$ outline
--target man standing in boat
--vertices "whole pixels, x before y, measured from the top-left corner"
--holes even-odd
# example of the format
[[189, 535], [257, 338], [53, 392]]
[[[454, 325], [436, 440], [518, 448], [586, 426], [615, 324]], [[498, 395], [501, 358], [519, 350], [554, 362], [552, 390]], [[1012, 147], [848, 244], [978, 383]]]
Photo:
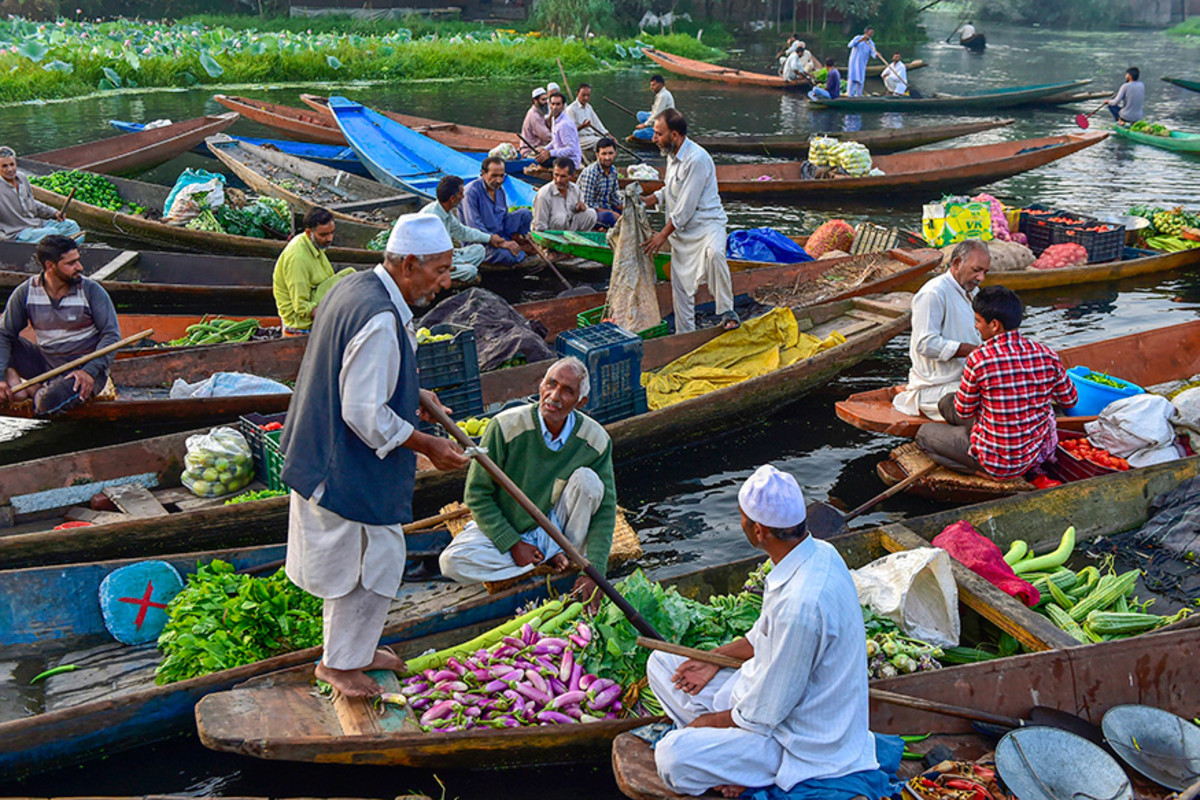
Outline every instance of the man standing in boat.
[[539, 86], [532, 90], [532, 99], [531, 106], [527, 112], [523, 122], [521, 137], [523, 141], [520, 150], [521, 154], [528, 157], [532, 157], [537, 149], [543, 148], [550, 142], [551, 131], [548, 119], [548, 94], [545, 88]]
[[423, 306], [450, 283], [452, 244], [440, 220], [426, 213], [400, 216], [389, 238], [381, 265], [343, 280], [325, 299], [303, 359], [280, 443], [285, 456], [282, 478], [290, 488], [287, 576], [300, 587], [324, 600], [324, 652], [315, 674], [346, 696], [378, 695], [382, 688], [364, 672], [371, 669], [403, 669], [403, 662], [393, 652], [378, 646], [389, 607], [402, 582], [406, 550], [402, 524], [411, 521], [417, 452], [425, 454], [437, 469], [454, 470], [467, 465], [461, 449], [450, 440], [415, 431], [420, 397], [437, 404], [436, 396], [418, 387], [412, 306]]
[[[35, 256], [43, 271], [20, 284], [10, 295], [0, 322], [0, 406], [32, 399], [36, 416], [44, 416], [69, 410], [104, 390], [113, 358], [112, 354], [97, 358], [75, 370], [47, 381], [40, 386], [14, 393], [11, 389], [19, 383], [121, 340], [118, 319], [112, 301], [100, 284], [84, 277], [77, 243], [70, 237], [49, 234], [38, 243]], [[27, 326], [35, 332], [36, 345], [20, 335]]]
[[325, 251], [333, 244], [336, 224], [333, 215], [328, 209], [317, 206], [307, 212], [304, 219], [304, 232], [295, 236], [282, 251], [274, 267], [272, 284], [273, 294], [282, 323], [284, 336], [308, 335], [313, 325], [313, 318], [318, 305], [326, 294], [337, 282], [355, 273], [355, 268], [349, 267], [335, 273]]
[[870, 732], [865, 634], [857, 593], [850, 572], [835, 547], [807, 533], [805, 499], [794, 477], [766, 464], [749, 476], [737, 494], [742, 529], [750, 544], [768, 555], [773, 567], [766, 577], [761, 616], [746, 636], [713, 651], [746, 661], [736, 670], [654, 651], [646, 667], [650, 687], [677, 728], [658, 741], [654, 756], [659, 775], [670, 788], [684, 795], [702, 795], [713, 788], [727, 797], [738, 797], [748, 790], [774, 787], [806, 797], [822, 796], [879, 798], [887, 795], [889, 782], [876, 760], [874, 738]]
[[695, 295], [700, 284], [707, 284], [715, 300], [715, 308], [724, 330], [739, 328], [740, 321], [733, 307], [732, 281], [726, 256], [726, 216], [719, 196], [714, 161], [705, 150], [687, 137], [687, 120], [677, 109], [668, 109], [654, 121], [654, 141], [667, 160], [663, 187], [645, 198], [646, 208], [651, 209], [661, 206], [667, 218], [666, 225], [645, 243], [644, 250], [652, 256], [670, 242], [672, 258], [671, 280], [676, 333], [695, 331]]
[[[532, 211], [528, 209], [509, 210], [503, 185], [506, 178], [505, 161], [497, 156], [489, 156], [482, 161], [480, 177], [467, 185], [464, 194], [464, 200], [459, 208], [459, 214], [463, 222], [469, 227], [516, 242], [525, 253], [531, 252], [532, 245], [528, 239], [532, 218]], [[503, 266], [515, 265], [523, 261], [523, 255], [503, 246], [488, 244], [485, 262]]]
[[35, 243], [52, 234], [74, 237], [82, 231], [76, 222], [65, 218], [62, 212], [35, 199], [28, 177], [18, 171], [16, 151], [9, 147], [0, 147], [0, 230], [0, 239], [11, 238], [22, 242]]
[[437, 199], [422, 208], [422, 213], [432, 214], [440, 219], [456, 246], [453, 252], [451, 278], [458, 281], [469, 282], [477, 280], [479, 267], [486, 258], [487, 247], [506, 250], [514, 257], [522, 258], [522, 252], [518, 244], [497, 234], [491, 234], [465, 225], [458, 218], [455, 212], [465, 198], [464, 183], [460, 176], [448, 175], [440, 179], [437, 189]]
[[672, 94], [666, 89], [663, 75], [655, 74], [650, 79], [649, 84], [654, 96], [653, 106], [649, 112], [636, 112], [639, 123], [631, 134], [636, 138], [646, 141], [652, 141], [654, 137], [654, 128], [655, 122], [666, 110], [675, 108]]
[[907, 386], [893, 399], [893, 407], [901, 413], [944, 421], [938, 404], [946, 395], [953, 395], [960, 383], [966, 358], [982, 341], [976, 328], [972, 301], [990, 266], [990, 254], [985, 243], [976, 239], [968, 239], [957, 245], [952, 252], [950, 267], [945, 273], [925, 283], [912, 299], [912, 330], [909, 349], [911, 365]]
[[872, 40], [874, 32], [873, 27], [867, 26], [863, 33], [853, 38], [848, 45], [850, 54], [847, 78], [848, 82], [847, 96], [858, 97], [863, 95], [867, 66], [872, 57], [881, 57], [877, 51]]

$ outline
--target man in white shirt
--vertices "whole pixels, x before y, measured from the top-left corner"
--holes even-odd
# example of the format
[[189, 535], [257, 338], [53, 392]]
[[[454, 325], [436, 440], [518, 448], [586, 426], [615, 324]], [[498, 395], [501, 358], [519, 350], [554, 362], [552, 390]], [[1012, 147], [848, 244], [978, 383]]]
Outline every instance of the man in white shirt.
[[346, 696], [377, 696], [383, 689], [365, 672], [372, 669], [403, 669], [403, 660], [378, 645], [389, 608], [402, 582], [406, 551], [403, 524], [411, 521], [417, 452], [425, 454], [437, 469], [450, 470], [465, 467], [468, 461], [453, 441], [415, 431], [420, 398], [437, 404], [436, 395], [419, 389], [411, 305], [425, 305], [450, 284], [451, 242], [441, 221], [426, 213], [400, 216], [389, 238], [382, 263], [372, 271], [357, 273], [338, 283], [323, 300], [305, 352], [280, 443], [285, 456], [282, 478], [291, 487], [286, 572], [291, 581], [324, 601], [324, 652], [315, 674]]
[[906, 95], [908, 91], [907, 68], [903, 62], [899, 53], [894, 53], [891, 61], [884, 69], [881, 76], [888, 90], [894, 95]]
[[971, 38], [976, 35], [977, 31], [972, 21], [968, 21], [965, 25], [963, 25], [960, 31], [960, 42]]
[[576, 98], [566, 109], [566, 113], [575, 123], [583, 157], [586, 162], [590, 162], [596, 146], [600, 139], [611, 136], [598, 116], [594, 105], [590, 103], [592, 90], [589, 84], [584, 83], [579, 85]]
[[667, 110], [675, 107], [672, 94], [665, 87], [664, 77], [657, 74], [651, 77], [649, 82], [650, 88], [654, 94], [653, 106], [649, 112], [637, 111], [637, 118], [639, 122], [632, 134], [635, 138], [647, 141], [653, 141], [655, 121]]
[[466, 282], [474, 281], [478, 276], [478, 270], [488, 254], [485, 246], [505, 249], [516, 258], [523, 258], [520, 245], [498, 234], [490, 233], [468, 226], [459, 220], [456, 211], [465, 197], [463, 178], [453, 175], [447, 175], [440, 179], [436, 192], [437, 198], [422, 208], [421, 213], [432, 214], [440, 219], [453, 242], [458, 246], [453, 249], [451, 279]]
[[937, 407], [942, 396], [955, 393], [960, 383], [967, 355], [983, 343], [976, 328], [972, 301], [990, 266], [990, 254], [985, 243], [976, 239], [968, 239], [954, 247], [948, 271], [924, 284], [914, 297], [912, 303], [912, 331], [909, 350], [912, 365], [906, 387], [893, 400], [893, 407], [901, 413], [944, 421]]
[[827, 789], [831, 782], [858, 782], [848, 794], [874, 795], [874, 783], [881, 777], [870, 730], [865, 635], [856, 589], [848, 568], [832, 544], [812, 538], [806, 531], [804, 497], [794, 477], [766, 464], [753, 473], [737, 494], [742, 528], [751, 546], [766, 552], [773, 566], [766, 578], [761, 616], [746, 636], [714, 651], [746, 661], [737, 671], [655, 651], [646, 666], [650, 687], [677, 728], [658, 742], [654, 755], [659, 776], [676, 792], [697, 796], [715, 788], [727, 797], [737, 797], [747, 790], [775, 786], [787, 793], [799, 785]]
[[539, 188], [534, 200], [532, 229], [536, 231], [554, 230], [589, 231], [595, 228], [597, 221], [597, 211], [584, 202], [582, 191], [577, 184], [571, 181], [573, 165], [569, 158], [557, 158], [554, 163], [552, 181]]

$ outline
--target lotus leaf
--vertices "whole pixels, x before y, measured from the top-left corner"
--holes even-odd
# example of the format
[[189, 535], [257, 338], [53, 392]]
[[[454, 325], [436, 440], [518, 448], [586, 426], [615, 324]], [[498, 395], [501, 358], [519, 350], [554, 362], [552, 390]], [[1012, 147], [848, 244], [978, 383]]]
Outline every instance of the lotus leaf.
[[200, 52], [200, 61], [202, 66], [210, 77], [219, 77], [223, 74], [224, 68], [205, 50]]

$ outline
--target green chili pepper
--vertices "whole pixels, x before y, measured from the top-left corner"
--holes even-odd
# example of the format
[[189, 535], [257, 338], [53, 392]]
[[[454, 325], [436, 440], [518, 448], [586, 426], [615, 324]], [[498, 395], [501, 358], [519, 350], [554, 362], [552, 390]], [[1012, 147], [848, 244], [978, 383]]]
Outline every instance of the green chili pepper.
[[29, 681], [30, 686], [50, 677], [60, 674], [75, 671], [78, 666], [71, 664], [69, 665], [60, 665], [44, 671], [35, 676]]

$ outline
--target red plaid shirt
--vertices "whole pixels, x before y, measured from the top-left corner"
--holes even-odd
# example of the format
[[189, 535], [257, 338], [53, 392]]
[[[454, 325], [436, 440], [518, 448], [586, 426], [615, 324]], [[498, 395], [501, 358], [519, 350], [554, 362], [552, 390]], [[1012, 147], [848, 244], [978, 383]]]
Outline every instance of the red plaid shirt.
[[1049, 348], [1020, 336], [1017, 331], [1009, 331], [989, 339], [967, 357], [963, 377], [955, 399], [956, 412], [963, 418], [977, 417], [970, 436], [971, 443], [969, 451], [992, 476], [1002, 479], [1020, 476], [1038, 462], [1043, 446], [1055, 435], [1052, 401], [1069, 408], [1078, 402], [1077, 393], [1057, 354]]

